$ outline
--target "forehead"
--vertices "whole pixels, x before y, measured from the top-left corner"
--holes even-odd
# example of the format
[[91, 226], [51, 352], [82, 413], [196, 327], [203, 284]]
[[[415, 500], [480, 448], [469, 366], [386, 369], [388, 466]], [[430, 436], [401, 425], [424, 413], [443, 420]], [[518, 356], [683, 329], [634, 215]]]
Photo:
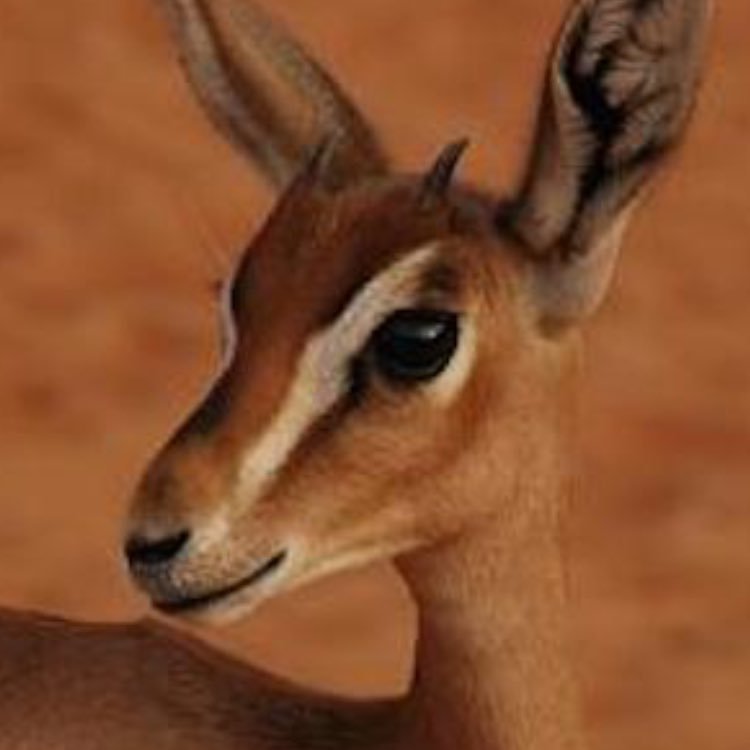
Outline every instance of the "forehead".
[[421, 200], [419, 181], [404, 179], [376, 184], [367, 184], [332, 194], [314, 186], [292, 189], [282, 198], [258, 236], [245, 253], [234, 282], [232, 297], [233, 311], [241, 330], [257, 338], [272, 327], [282, 326], [302, 336], [328, 325], [366, 283], [407, 255], [427, 246], [435, 246], [434, 260], [422, 271], [436, 284], [448, 285], [458, 281], [455, 248], [469, 243], [480, 244], [491, 236], [491, 214], [479, 199], [464, 194], [428, 202]]
[[[235, 434], [248, 433], [269, 419], [298, 373], [300, 361], [309, 345], [323, 336], [330, 345], [316, 375], [333, 382], [341, 375], [340, 368], [357, 352], [375, 323], [401, 304], [455, 302], [471, 281], [487, 275], [473, 272], [478, 264], [485, 264], [486, 249], [498, 250], [490, 206], [472, 195], [455, 195], [430, 205], [420, 204], [419, 181], [390, 182], [381, 186], [368, 185], [332, 195], [319, 189], [291, 190], [282, 199], [242, 259], [231, 288], [231, 320], [225, 318], [229, 336], [223, 371], [206, 400], [181, 430], [175, 440], [205, 435], [223, 424], [223, 439], [215, 445], [233, 444]], [[489, 252], [494, 260], [502, 254]]]

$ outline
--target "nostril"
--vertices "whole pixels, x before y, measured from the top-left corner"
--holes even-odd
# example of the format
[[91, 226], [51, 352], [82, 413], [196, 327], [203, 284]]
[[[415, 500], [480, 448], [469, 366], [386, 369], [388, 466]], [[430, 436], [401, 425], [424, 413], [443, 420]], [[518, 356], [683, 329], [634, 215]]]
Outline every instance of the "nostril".
[[179, 533], [159, 539], [151, 539], [141, 536], [132, 536], [125, 545], [125, 554], [130, 566], [154, 566], [167, 563], [173, 560], [186, 545], [192, 535], [186, 530]]

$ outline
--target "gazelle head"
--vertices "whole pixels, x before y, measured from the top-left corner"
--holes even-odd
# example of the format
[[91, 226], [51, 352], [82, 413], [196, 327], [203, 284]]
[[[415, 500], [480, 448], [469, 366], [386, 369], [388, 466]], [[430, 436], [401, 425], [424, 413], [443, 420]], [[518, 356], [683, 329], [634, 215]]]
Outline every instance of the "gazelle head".
[[451, 143], [423, 175], [395, 175], [367, 125], [331, 79], [290, 38], [246, 0], [167, 0], [164, 4], [176, 30], [188, 76], [212, 119], [276, 186], [281, 196], [267, 223], [243, 257], [225, 295], [226, 363], [209, 395], [154, 460], [140, 484], [131, 517], [126, 550], [136, 580], [158, 606], [171, 612], [233, 613], [289, 587], [333, 571], [438, 542], [498, 513], [510, 514], [523, 474], [543, 472], [557, 438], [558, 401], [571, 334], [598, 307], [608, 286], [626, 223], [643, 190], [681, 135], [693, 103], [706, 18], [705, 0], [583, 0], [574, 6], [551, 56], [534, 145], [520, 190], [509, 200], [494, 200], [452, 179], [465, 143]]

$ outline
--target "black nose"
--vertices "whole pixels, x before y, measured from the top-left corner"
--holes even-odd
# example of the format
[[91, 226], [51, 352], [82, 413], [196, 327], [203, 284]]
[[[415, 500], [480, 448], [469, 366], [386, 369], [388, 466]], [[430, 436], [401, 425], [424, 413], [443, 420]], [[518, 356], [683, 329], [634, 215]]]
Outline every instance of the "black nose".
[[126, 542], [125, 549], [125, 555], [131, 567], [151, 567], [171, 562], [187, 544], [191, 535], [189, 531], [185, 530], [175, 534], [156, 539], [135, 535]]

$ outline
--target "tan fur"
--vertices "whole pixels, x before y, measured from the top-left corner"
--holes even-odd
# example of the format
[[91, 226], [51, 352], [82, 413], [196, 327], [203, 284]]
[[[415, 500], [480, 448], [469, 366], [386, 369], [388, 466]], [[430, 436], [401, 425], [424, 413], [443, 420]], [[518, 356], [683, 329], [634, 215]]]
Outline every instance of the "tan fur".
[[[504, 204], [447, 182], [457, 148], [440, 160], [439, 178], [387, 176], [358, 115], [336, 117], [346, 136], [327, 140], [307, 163], [301, 157], [324, 132], [291, 136], [282, 101], [258, 83], [257, 55], [288, 83], [291, 60], [318, 111], [349, 111], [330, 80], [246, 0], [176, 0], [169, 2], [192, 81], [217, 122], [267, 172], [284, 181], [293, 162], [297, 173], [237, 271], [225, 317], [231, 331], [227, 360], [210, 394], [147, 469], [136, 495], [128, 528], [134, 577], [158, 607], [192, 606], [191, 616], [207, 618], [235, 616], [296, 585], [373, 560], [394, 557], [419, 606], [420, 628], [413, 685], [405, 697], [383, 702], [353, 702], [313, 694], [237, 664], [154, 623], [99, 629], [5, 614], [0, 626], [0, 747], [4, 750], [194, 749], [575, 750], [584, 746], [574, 685], [565, 655], [564, 585], [558, 535], [568, 485], [569, 388], [579, 325], [598, 305], [610, 280], [626, 221], [645, 184], [682, 131], [694, 94], [706, 5], [700, 0], [583, 0], [575, 5], [552, 58], [535, 150], [519, 196]], [[373, 331], [389, 314], [405, 308], [448, 310], [458, 315], [459, 346], [450, 364], [428, 384], [395, 384], [379, 370], [371, 343]], [[177, 538], [182, 545], [157, 564], [137, 557]], [[249, 34], [242, 43], [227, 40], [237, 29]]]
[[253, 501], [281, 469], [294, 448], [315, 421], [326, 414], [344, 394], [350, 360], [365, 344], [370, 333], [389, 311], [412, 303], [420, 270], [432, 257], [435, 249], [428, 247], [414, 250], [397, 263], [383, 271], [365, 285], [333, 324], [310, 339], [302, 353], [298, 366], [289, 387], [289, 392], [271, 423], [242, 460], [236, 493], [244, 505]]

